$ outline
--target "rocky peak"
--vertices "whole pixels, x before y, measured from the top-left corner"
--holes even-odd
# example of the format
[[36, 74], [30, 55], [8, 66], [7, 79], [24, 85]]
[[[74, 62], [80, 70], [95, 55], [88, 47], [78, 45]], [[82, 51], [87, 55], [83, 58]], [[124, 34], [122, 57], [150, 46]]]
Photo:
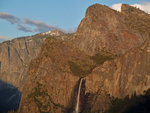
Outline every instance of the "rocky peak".
[[[114, 10], [106, 6], [100, 5], [101, 4], [96, 4], [92, 6], [91, 6], [87, 9], [86, 14], [82, 21], [81, 22], [73, 39], [76, 47], [85, 52], [89, 55], [94, 55], [102, 50], [103, 51], [105, 51], [120, 55], [123, 54], [130, 49], [138, 46], [144, 42], [149, 36], [149, 19], [150, 21], [149, 15], [140, 10], [130, 6], [124, 4], [122, 7], [123, 12], [121, 13]], [[133, 12], [141, 12], [140, 14], [138, 13], [129, 14], [127, 13], [122, 13], [124, 12], [126, 12], [128, 8], [136, 10]], [[146, 16], [140, 16], [144, 14]]]
[[[86, 18], [88, 16], [93, 16], [94, 14], [98, 16], [100, 16], [106, 13], [107, 11], [107, 13], [115, 11], [113, 10], [108, 7], [104, 5], [99, 4], [95, 4], [87, 8], [86, 14]], [[101, 15], [98, 15], [99, 14]]]
[[129, 14], [127, 13], [132, 13], [133, 14], [134, 13], [139, 14], [142, 15], [140, 14], [146, 15], [148, 14], [138, 8], [131, 6], [127, 4], [122, 4], [121, 8], [121, 12], [124, 13]]

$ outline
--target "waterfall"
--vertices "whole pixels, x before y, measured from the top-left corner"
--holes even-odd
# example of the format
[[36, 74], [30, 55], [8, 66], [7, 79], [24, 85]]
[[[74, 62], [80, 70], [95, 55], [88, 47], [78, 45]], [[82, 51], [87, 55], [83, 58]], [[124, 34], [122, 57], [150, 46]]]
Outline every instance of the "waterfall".
[[75, 113], [79, 113], [79, 109], [80, 99], [80, 94], [82, 82], [83, 78], [81, 78], [80, 81], [78, 89], [77, 102], [76, 101]]

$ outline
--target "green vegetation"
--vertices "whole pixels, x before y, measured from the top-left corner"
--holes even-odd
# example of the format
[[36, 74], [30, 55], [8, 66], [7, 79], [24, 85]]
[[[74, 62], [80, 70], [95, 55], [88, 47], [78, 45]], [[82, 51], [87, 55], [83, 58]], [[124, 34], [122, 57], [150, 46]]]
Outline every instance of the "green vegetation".
[[56, 103], [52, 100], [51, 96], [49, 95], [48, 94], [47, 90], [44, 90], [43, 85], [38, 82], [37, 81], [37, 85], [34, 89], [32, 93], [27, 96], [30, 98], [32, 98], [37, 105], [40, 113], [51, 113], [52, 111], [55, 112], [58, 108], [62, 108], [62, 110], [64, 110], [64, 106]]
[[17, 113], [17, 111], [8, 111], [10, 112], [6, 112], [9, 113]]
[[[66, 41], [64, 41], [58, 40], [53, 37], [47, 37], [45, 45], [43, 48], [43, 53], [46, 58], [50, 58], [53, 63], [57, 65], [60, 69], [65, 70], [62, 68], [66, 65], [67, 66], [69, 65], [70, 70], [74, 76], [84, 77], [90, 74], [95, 67], [102, 64], [107, 60], [110, 60], [114, 58], [114, 55], [111, 54], [107, 52], [102, 51], [94, 56], [90, 56], [86, 55], [82, 52], [74, 48], [72, 48], [72, 45]], [[65, 54], [64, 52], [65, 50]]]
[[[146, 91], [145, 91], [143, 95], [136, 95], [136, 93], [134, 93], [131, 97], [127, 96], [126, 97], [122, 99], [111, 97], [109, 97], [111, 96], [107, 94], [108, 98], [110, 98], [111, 105], [109, 109], [109, 110], [103, 112], [103, 113], [150, 113], [150, 107], [149, 109], [150, 101], [150, 89]], [[102, 113], [102, 112], [101, 110], [91, 111], [91, 109], [86, 109], [82, 112], [85, 113]], [[92, 104], [94, 101], [94, 99], [97, 94], [92, 94], [91, 96]], [[88, 105], [92, 107], [91, 108], [95, 107], [91, 105]]]
[[89, 110], [84, 110], [83, 113], [93, 113]]
[[124, 99], [112, 98], [111, 102], [112, 104], [112, 105], [108, 111], [104, 112], [105, 113], [150, 113], [149, 104], [150, 106], [150, 89], [148, 90], [143, 94], [145, 95], [141, 95], [137, 96], [136, 93], [129, 98], [129, 96], [125, 97]]
[[94, 66], [90, 65], [86, 65], [85, 67], [87, 67], [87, 69], [83, 69], [83, 67], [85, 66], [81, 66], [71, 61], [67, 62], [69, 63], [70, 69], [72, 73], [76, 76], [83, 77], [87, 75], [92, 72], [92, 71], [95, 66], [93, 65]]
[[110, 53], [108, 53], [104, 52], [106, 53], [103, 52], [101, 53], [99, 53], [94, 56], [91, 56], [91, 58], [97, 65], [101, 65], [102, 64], [107, 60], [112, 60], [114, 57], [115, 56]]
[[[68, 63], [70, 67], [71, 72], [76, 76], [83, 77], [84, 77], [91, 73], [93, 69], [99, 65], [101, 65], [107, 60], [112, 60], [114, 57], [115, 56], [111, 54], [106, 52], [102, 52], [95, 55], [96, 56], [91, 56], [86, 58], [83, 60], [84, 59], [79, 59], [79, 61], [73, 60], [74, 61], [69, 61]], [[92, 61], [94, 61], [94, 63], [89, 63]]]

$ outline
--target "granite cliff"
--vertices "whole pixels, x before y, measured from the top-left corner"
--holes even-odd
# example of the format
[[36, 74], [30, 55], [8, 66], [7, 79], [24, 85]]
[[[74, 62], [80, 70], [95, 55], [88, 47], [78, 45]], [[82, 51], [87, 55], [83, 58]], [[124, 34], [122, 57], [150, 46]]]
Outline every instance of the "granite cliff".
[[95, 4], [87, 9], [85, 17], [81, 22], [75, 34], [66, 36], [65, 40], [61, 40], [53, 36], [49, 36], [45, 41], [38, 56], [30, 62], [28, 73], [28, 77], [23, 89], [21, 102], [19, 110], [20, 113], [70, 113], [74, 111], [75, 107], [76, 100], [77, 94], [77, 89], [79, 86], [80, 79], [82, 76], [83, 80], [81, 87], [81, 91], [80, 112], [93, 113], [100, 113], [108, 109], [111, 104], [110, 97], [117, 97], [122, 98], [128, 95], [132, 95], [135, 91], [138, 94], [142, 94], [146, 90], [150, 88], [150, 72], [149, 68], [150, 64], [150, 21], [150, 15], [144, 12], [125, 4], [122, 7], [122, 12], [118, 12], [107, 7], [99, 4]]
[[[62, 38], [64, 39], [67, 37], [63, 33], [57, 30], [52, 30], [54, 31], [38, 34], [32, 36], [26, 37], [22, 37], [18, 38], [8, 41], [6, 41], [0, 44], [0, 80], [4, 81], [13, 85], [18, 88], [21, 92], [27, 77], [27, 72], [29, 65], [30, 61], [38, 55], [42, 45], [47, 36], [57, 36], [57, 39], [61, 39]], [[61, 37], [60, 36], [61, 34]]]
[[34, 58], [38, 55], [41, 46], [44, 41], [44, 37], [41, 37], [37, 35], [36, 36], [17, 38], [19, 39], [12, 39], [14, 40], [4, 42], [0, 44], [0, 79], [8, 83], [12, 84], [21, 90], [26, 80], [27, 76], [27, 74], [28, 66], [32, 58]]
[[84, 17], [79, 26], [77, 30], [77, 32], [73, 39], [75, 46], [79, 48], [82, 51], [89, 55], [94, 55], [102, 50], [104, 50], [111, 53], [119, 55], [123, 54], [127, 51], [132, 48], [137, 47], [143, 43], [148, 37], [149, 39], [149, 35], [150, 27], [149, 29], [150, 24], [149, 19], [150, 21], [150, 15], [149, 15], [144, 12], [137, 9], [126, 4], [123, 4], [121, 10], [123, 11], [119, 12], [118, 12], [106, 6], [96, 4], [92, 6], [91, 6], [87, 9], [85, 17]]

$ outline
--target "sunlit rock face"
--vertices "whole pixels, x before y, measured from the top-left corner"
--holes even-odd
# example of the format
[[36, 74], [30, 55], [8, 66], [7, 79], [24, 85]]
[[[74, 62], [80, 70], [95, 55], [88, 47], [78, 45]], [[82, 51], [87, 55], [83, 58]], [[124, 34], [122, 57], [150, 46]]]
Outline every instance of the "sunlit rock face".
[[21, 94], [20, 90], [19, 92], [17, 88], [9, 84], [2, 81], [0, 81], [0, 113], [4, 113], [5, 111], [5, 113], [9, 111], [14, 111], [18, 109], [20, 102], [21, 98]]
[[12, 84], [16, 87], [21, 91], [27, 79], [27, 71], [29, 67], [30, 61], [36, 57], [39, 53], [41, 49], [42, 44], [43, 44], [46, 37], [55, 36], [55, 38], [62, 40], [66, 40], [66, 38], [70, 38], [72, 34], [68, 35], [58, 30], [54, 30], [52, 31], [51, 31], [44, 33], [37, 34], [32, 36], [24, 37], [17, 38], [9, 41], [6, 41], [0, 44], [0, 80], [2, 80], [8, 83]]
[[[80, 78], [84, 77], [84, 82], [82, 82], [81, 89], [80, 101], [81, 107], [80, 105], [81, 112], [100, 112], [105, 111], [111, 106], [110, 96], [122, 98], [128, 95], [132, 95], [135, 91], [138, 94], [142, 94], [144, 90], [150, 89], [150, 79], [149, 77], [150, 73], [149, 69], [150, 65], [150, 53], [149, 55], [150, 42], [148, 38], [150, 37], [148, 24], [149, 25], [150, 16], [142, 11], [140, 14], [140, 10], [131, 7], [127, 5], [123, 5], [121, 13], [113, 10], [105, 6], [95, 4], [87, 9], [86, 16], [81, 22], [76, 33], [72, 35], [70, 39], [65, 40], [61, 40], [54, 37], [53, 36], [46, 39], [39, 54], [36, 58], [31, 61], [28, 72], [28, 79], [23, 89], [23, 94], [20, 105], [19, 110], [20, 113], [38, 113], [42, 112], [57, 113], [66, 113], [68, 110], [75, 111], [76, 101], [78, 89], [75, 88], [79, 85]], [[142, 18], [141, 13], [143, 16]]]
[[150, 15], [146, 13], [128, 5], [123, 4], [122, 7], [122, 11], [118, 12], [106, 6], [100, 5], [101, 4], [97, 4], [90, 6], [87, 10], [85, 16], [78, 27], [76, 34], [73, 39], [75, 46], [89, 55], [94, 55], [100, 51], [103, 50], [119, 55], [123, 54], [127, 51], [132, 48], [137, 47], [142, 44], [145, 40], [149, 38], [149, 34], [150, 27], [149, 29], [150, 24], [149, 19], [150, 21]]

